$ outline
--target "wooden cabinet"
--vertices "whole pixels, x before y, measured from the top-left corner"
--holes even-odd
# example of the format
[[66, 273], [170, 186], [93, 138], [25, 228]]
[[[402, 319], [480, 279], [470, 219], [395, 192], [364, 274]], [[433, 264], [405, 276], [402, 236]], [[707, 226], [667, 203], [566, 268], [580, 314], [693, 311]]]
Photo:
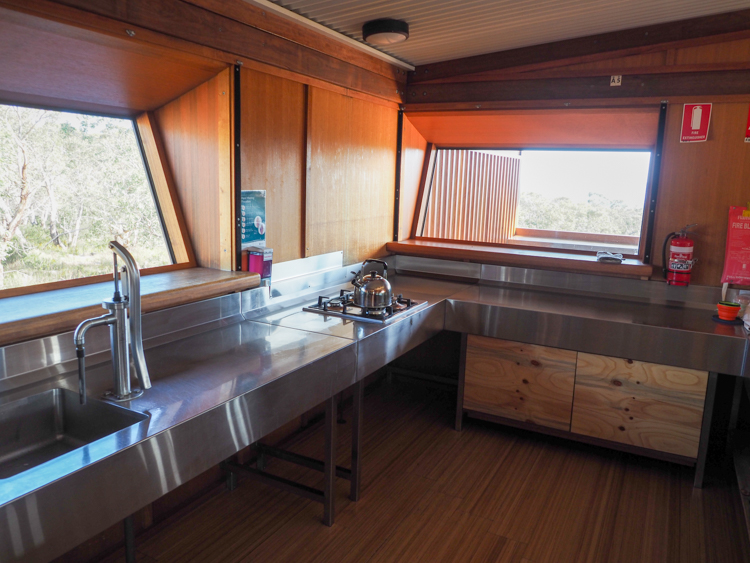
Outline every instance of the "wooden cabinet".
[[708, 377], [706, 372], [596, 355], [578, 353], [571, 432], [586, 436], [693, 458], [697, 457]]
[[570, 430], [577, 352], [470, 335], [467, 340], [463, 408], [469, 410], [566, 431]]
[[650, 450], [658, 457], [681, 456], [686, 461], [697, 459], [709, 373], [706, 372], [477, 336], [467, 335], [464, 372], [463, 399], [459, 398], [458, 429], [463, 410], [476, 416], [498, 417], [498, 422], [532, 424], [549, 429], [551, 433], [598, 444], [606, 441], [626, 449]]

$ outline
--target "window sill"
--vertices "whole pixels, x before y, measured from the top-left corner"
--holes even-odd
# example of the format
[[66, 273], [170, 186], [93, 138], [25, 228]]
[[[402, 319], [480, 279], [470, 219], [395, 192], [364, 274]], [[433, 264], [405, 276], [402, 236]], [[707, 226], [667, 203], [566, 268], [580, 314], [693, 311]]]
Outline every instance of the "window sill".
[[521, 236], [515, 236], [510, 238], [509, 243], [514, 245], [541, 248], [547, 248], [557, 250], [566, 250], [582, 252], [593, 252], [604, 251], [623, 254], [624, 255], [638, 255], [638, 246], [617, 244], [602, 242], [568, 240], [564, 239]]
[[434, 258], [440, 258], [490, 264], [579, 273], [596, 274], [619, 277], [638, 278], [649, 278], [652, 274], [652, 266], [635, 259], [625, 259], [622, 264], [607, 264], [598, 262], [595, 256], [535, 250], [515, 249], [466, 243], [430, 240], [411, 239], [404, 241], [386, 243], [387, 251], [397, 254]]
[[[112, 281], [98, 283], [0, 299], [0, 346], [73, 330], [82, 320], [103, 314], [101, 302], [112, 297]], [[258, 287], [260, 283], [260, 277], [257, 273], [224, 271], [205, 268], [189, 268], [144, 276], [141, 278], [142, 298], [142, 309], [145, 313]]]

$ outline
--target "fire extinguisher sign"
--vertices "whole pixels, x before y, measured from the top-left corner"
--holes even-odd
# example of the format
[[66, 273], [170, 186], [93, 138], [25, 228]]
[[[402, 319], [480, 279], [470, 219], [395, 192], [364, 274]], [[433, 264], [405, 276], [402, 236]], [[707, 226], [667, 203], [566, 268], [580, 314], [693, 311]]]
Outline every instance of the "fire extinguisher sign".
[[683, 109], [682, 123], [680, 143], [702, 142], [707, 140], [712, 106], [711, 102], [702, 104], [684, 104]]
[[729, 208], [729, 217], [723, 274], [722, 275], [722, 283], [750, 285], [750, 214], [745, 207], [738, 207], [734, 206]]

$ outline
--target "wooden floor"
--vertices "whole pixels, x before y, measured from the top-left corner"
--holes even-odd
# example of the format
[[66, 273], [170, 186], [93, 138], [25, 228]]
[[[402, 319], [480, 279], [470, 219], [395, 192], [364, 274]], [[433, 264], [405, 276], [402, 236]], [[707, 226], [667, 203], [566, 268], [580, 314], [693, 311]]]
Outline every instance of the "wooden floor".
[[[702, 491], [692, 488], [692, 469], [470, 420], [460, 434], [451, 429], [454, 399], [449, 393], [399, 381], [377, 387], [366, 395], [362, 499], [356, 504], [347, 499], [348, 481], [338, 480], [337, 523], [330, 529], [321, 524], [322, 505], [243, 479], [232, 493], [219, 488], [171, 520], [154, 527], [137, 539], [139, 562], [232, 561], [273, 562], [421, 562], [584, 563], [653, 563], [681, 562], [729, 563], [750, 561], [750, 549], [743, 533], [741, 510], [728, 479], [716, 478]], [[321, 458], [324, 444], [321, 423], [303, 432], [284, 447]], [[322, 475], [278, 460], [269, 460], [268, 471], [322, 488]], [[350, 422], [340, 425], [340, 465], [347, 464]], [[110, 557], [107, 562], [124, 561], [121, 552]]]

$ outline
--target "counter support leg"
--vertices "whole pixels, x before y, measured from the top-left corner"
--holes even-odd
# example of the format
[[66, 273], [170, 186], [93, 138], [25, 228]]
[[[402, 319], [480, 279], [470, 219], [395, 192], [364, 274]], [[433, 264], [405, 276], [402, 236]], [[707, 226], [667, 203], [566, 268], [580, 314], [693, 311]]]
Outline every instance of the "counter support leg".
[[463, 404], [464, 394], [465, 378], [466, 354], [468, 335], [463, 332], [461, 339], [458, 385], [456, 410], [455, 429], [457, 431], [462, 431], [463, 415]]
[[695, 488], [702, 488], [704, 483], [705, 471], [708, 453], [709, 440], [715, 401], [716, 403], [716, 394], [718, 374], [714, 372], [709, 372], [706, 394], [704, 411], [695, 470], [694, 485]]
[[352, 424], [352, 442], [351, 446], [352, 450], [351, 467], [350, 497], [352, 501], [358, 501], [360, 494], [360, 485], [361, 467], [360, 463], [361, 453], [361, 448], [363, 413], [362, 406], [363, 402], [364, 388], [363, 381], [358, 381], [353, 387], [353, 392], [352, 401], [353, 405]]
[[123, 522], [124, 527], [125, 547], [125, 559], [127, 563], [135, 563], [136, 561], [135, 539], [133, 517], [132, 515], [125, 518]]
[[265, 471], [266, 465], [266, 457], [264, 451], [261, 449], [257, 454], [256, 462], [256, 466], [259, 471]]
[[337, 412], [337, 401], [335, 395], [326, 401], [325, 424], [325, 445], [324, 468], [324, 514], [323, 521], [325, 525], [332, 526], [335, 518], [335, 480], [336, 476]]

